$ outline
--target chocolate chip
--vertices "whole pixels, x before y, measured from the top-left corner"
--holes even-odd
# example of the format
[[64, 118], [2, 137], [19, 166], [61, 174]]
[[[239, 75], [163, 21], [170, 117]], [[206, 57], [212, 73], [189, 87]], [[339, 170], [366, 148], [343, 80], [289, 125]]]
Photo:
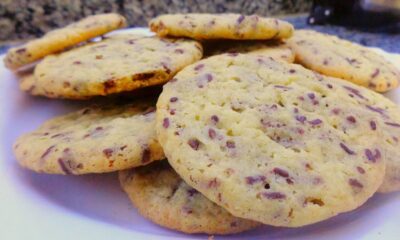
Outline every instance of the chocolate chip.
[[198, 150], [200, 143], [197, 139], [192, 139], [188, 140], [188, 143], [191, 148], [195, 150]]
[[63, 83], [63, 87], [66, 88], [70, 87], [72, 85], [68, 82], [66, 81], [64, 82]]
[[193, 195], [200, 193], [195, 189], [191, 188], [187, 190], [187, 194], [189, 195], [189, 197], [195, 196]]
[[295, 117], [296, 120], [302, 123], [304, 123], [306, 121], [306, 117], [301, 115], [299, 115]]
[[345, 119], [351, 123], [354, 123], [352, 124], [356, 123], [356, 120], [354, 116], [349, 116]]
[[258, 182], [264, 182], [266, 179], [266, 177], [262, 175], [256, 175], [254, 176], [249, 176], [245, 178], [246, 183], [250, 185], [252, 185]]
[[348, 86], [343, 86], [343, 88], [344, 88], [361, 99], [365, 99], [366, 98], [362, 95], [361, 94], [359, 91], [359, 90], [356, 89]]
[[275, 88], [287, 90], [291, 90], [292, 88], [286, 86], [280, 85], [274, 85], [274, 89]]
[[119, 150], [123, 151], [127, 146], [128, 145], [125, 145], [119, 148], [121, 149]]
[[215, 130], [210, 128], [208, 131], [208, 134], [211, 139], [214, 139], [216, 137], [216, 133]]
[[53, 145], [48, 148], [47, 149], [41, 156], [40, 158], [43, 160], [50, 152], [54, 149], [55, 145]]
[[351, 178], [350, 180], [349, 178], [349, 185], [350, 185], [357, 188], [363, 188], [363, 185], [356, 179]]
[[235, 148], [236, 146], [235, 147], [235, 142], [230, 140], [226, 142], [226, 146], [231, 149]]
[[377, 149], [375, 149], [374, 153], [369, 149], [365, 149], [365, 151], [364, 151], [366, 156], [368, 160], [375, 163], [377, 160], [381, 158], [381, 154], [379, 150]]
[[217, 178], [212, 179], [214, 180], [209, 181], [207, 186], [209, 187], [207, 188], [215, 188], [219, 187], [220, 183]]
[[105, 92], [106, 92], [110, 89], [116, 86], [116, 84], [114, 80], [115, 79], [108, 79], [110, 80], [106, 80], [103, 84]]
[[169, 74], [171, 73], [171, 69], [168, 67], [166, 63], [162, 63], [162, 66], [168, 75]]
[[371, 75], [371, 78], [375, 78], [376, 77], [380, 74], [380, 70], [378, 68], [376, 69], [375, 70]]
[[350, 155], [354, 155], [356, 153], [353, 151], [344, 144], [342, 143], [340, 143], [340, 147], [348, 154]]
[[214, 115], [212, 115], [211, 118], [212, 122], [215, 124], [219, 122], [219, 120], [218, 116]]
[[353, 65], [360, 62], [356, 61], [358, 60], [353, 58], [351, 59], [346, 57], [345, 60], [351, 65]]
[[155, 75], [155, 73], [142, 73], [134, 75], [133, 79], [134, 77], [134, 79], [147, 80], [154, 77]]
[[113, 149], [109, 148], [107, 148], [103, 150], [103, 154], [107, 157], [105, 158], [110, 158], [111, 157], [113, 153]]
[[377, 107], [373, 107], [369, 105], [366, 105], [366, 108], [370, 110], [378, 113], [385, 117], [387, 117], [385, 113], [385, 110], [381, 108]]
[[168, 118], [164, 118], [163, 121], [163, 126], [164, 128], [168, 128], [170, 125], [169, 119]]
[[268, 199], [275, 200], [286, 199], [286, 195], [282, 193], [278, 192], [263, 192], [262, 195]]
[[308, 93], [307, 95], [311, 100], [315, 99], [315, 94], [313, 93]]
[[142, 163], [146, 163], [150, 161], [151, 159], [151, 152], [149, 148], [145, 148], [142, 153], [142, 160], [141, 158]]
[[238, 19], [237, 18], [237, 22], [239, 25], [242, 21], [243, 23], [243, 21], [245, 18], [245, 16], [244, 15], [240, 15]]
[[400, 126], [400, 124], [396, 123], [388, 122], [384, 122], [386, 125], [399, 128]]
[[72, 174], [71, 170], [67, 167], [67, 165], [62, 158], [59, 158], [58, 161], [59, 166], [60, 164], [61, 169], [64, 173], [68, 175]]
[[282, 177], [286, 177], [285, 178], [289, 177], [289, 173], [285, 170], [280, 168], [274, 168], [273, 171], [274, 173]]
[[213, 80], [213, 76], [212, 75], [208, 73], [208, 74], [205, 75], [206, 78], [208, 82], [212, 81]]
[[204, 64], [199, 64], [195, 66], [194, 70], [198, 71], [202, 69], [204, 66]]
[[322, 120], [318, 119], [315, 119], [308, 122], [308, 123], [314, 126], [318, 125], [322, 123]]
[[16, 53], [21, 54], [26, 52], [26, 48], [20, 48], [16, 50]]
[[361, 166], [360, 168], [358, 165], [357, 170], [360, 174], [364, 174], [365, 172], [365, 171]]

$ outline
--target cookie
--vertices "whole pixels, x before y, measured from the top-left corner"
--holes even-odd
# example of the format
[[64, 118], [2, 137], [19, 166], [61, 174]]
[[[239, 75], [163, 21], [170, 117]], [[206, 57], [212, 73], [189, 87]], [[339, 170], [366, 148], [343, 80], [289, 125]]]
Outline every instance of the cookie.
[[34, 89], [36, 88], [35, 83], [35, 78], [33, 74], [31, 73], [27, 74], [25, 74], [20, 76], [19, 84], [20, 90], [30, 93], [32, 95], [41, 95], [40, 93], [40, 89]]
[[251, 41], [224, 40], [220, 40], [214, 41], [210, 40], [202, 43], [204, 50], [204, 56], [208, 57], [211, 56], [225, 53], [229, 53], [233, 54], [238, 53], [244, 53], [251, 54], [268, 56], [273, 58], [276, 60], [281, 60], [292, 63], [294, 62], [295, 58], [294, 52], [286, 45], [278, 41], [259, 41], [255, 40]]
[[140, 213], [140, 214], [154, 222], [164, 227], [188, 233], [227, 234], [239, 233], [259, 226], [260, 224], [253, 221], [241, 219], [233, 216], [225, 210], [209, 200], [200, 193], [185, 183], [169, 165], [166, 160], [131, 170], [120, 171], [119, 176], [120, 182], [122, 187]]
[[128, 104], [112, 104], [104, 106], [95, 106], [86, 108], [79, 111], [54, 118], [46, 122], [36, 130], [19, 137], [16, 141], [13, 148], [17, 160], [22, 166], [37, 172], [57, 174], [77, 174], [110, 172], [145, 165], [155, 160], [163, 159], [164, 155], [161, 147], [156, 139], [155, 128], [155, 108], [153, 102], [136, 102]]
[[150, 21], [149, 26], [150, 30], [154, 32], [159, 36], [189, 37], [195, 39], [227, 39], [254, 40], [277, 39], [290, 38], [294, 29], [292, 25], [288, 22], [272, 18], [266, 18], [255, 15], [247, 16], [236, 14], [202, 14], [194, 13], [192, 14], [174, 14], [162, 15]]
[[376, 53], [365, 47], [339, 38], [335, 36], [324, 34], [309, 30], [298, 30], [287, 42], [295, 53], [296, 57], [296, 61], [308, 68], [325, 75], [340, 78], [371, 89], [378, 92], [384, 92], [396, 88], [400, 79], [400, 71], [392, 64]]
[[155, 37], [145, 37], [128, 34], [121, 34], [112, 36], [100, 42], [90, 44], [56, 55], [47, 56], [36, 67], [34, 71], [36, 86], [43, 89], [46, 97], [77, 99], [106, 95], [134, 90], [140, 88], [161, 84], [167, 82], [182, 68], [202, 58], [202, 46], [194, 40], [176, 39], [162, 39]]
[[[400, 110], [399, 106], [383, 96], [367, 90], [363, 89], [359, 91], [355, 91], [350, 88], [348, 93], [357, 98], [358, 103], [376, 115], [377, 120], [379, 123], [371, 121], [369, 124], [369, 129], [376, 131], [380, 131], [382, 135], [381, 144], [385, 146], [384, 156], [386, 160], [386, 171], [384, 180], [378, 191], [384, 193], [396, 191], [400, 191], [400, 154], [399, 150], [400, 144]], [[372, 155], [369, 152], [368, 155]]]
[[54, 30], [46, 34], [42, 37], [31, 41], [21, 46], [9, 49], [4, 59], [5, 66], [10, 69], [16, 69], [40, 59], [48, 55], [59, 52], [83, 42], [106, 33], [126, 26], [126, 19], [120, 15], [112, 13], [108, 14], [101, 14], [87, 17], [77, 22], [60, 29]]
[[[225, 54], [209, 58], [187, 67], [176, 75], [174, 80], [165, 85], [157, 103], [156, 127], [158, 138], [171, 165], [186, 182], [214, 202], [228, 210], [232, 215], [270, 225], [296, 227], [314, 223], [357, 208], [376, 192], [383, 180], [385, 172], [385, 145], [382, 141], [381, 122], [377, 113], [359, 103], [359, 94], [367, 90], [343, 80], [326, 77], [297, 65], [274, 60], [268, 57], [240, 54]], [[384, 98], [378, 94], [369, 91], [371, 96]], [[376, 125], [377, 129], [370, 129], [371, 121]]]

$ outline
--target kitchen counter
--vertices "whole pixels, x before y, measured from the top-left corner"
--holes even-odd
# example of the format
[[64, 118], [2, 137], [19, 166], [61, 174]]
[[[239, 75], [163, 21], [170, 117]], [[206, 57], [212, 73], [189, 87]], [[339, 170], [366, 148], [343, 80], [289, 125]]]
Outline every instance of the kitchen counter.
[[146, 26], [148, 21], [158, 15], [169, 13], [187, 13], [191, 12], [208, 13], [241, 13], [246, 15], [255, 14], [262, 16], [272, 16], [304, 13], [309, 12], [312, 4], [312, 0], [200, 0], [167, 0], [163, 1], [155, 0], [86, 0], [56, 1], [40, 0], [0, 0], [0, 41], [5, 41], [34, 38], [39, 36], [53, 29], [61, 27], [78, 20], [86, 16], [91, 15], [112, 12], [116, 12], [124, 15], [127, 19], [129, 26], [134, 27], [140, 26], [141, 27]]
[[[323, 25], [325, 26], [311, 26], [306, 24], [306, 15], [288, 17], [284, 18], [284, 19], [292, 23], [297, 29], [308, 28], [327, 33], [336, 35], [342, 38], [350, 40], [361, 44], [367, 46], [374, 47], [378, 47], [390, 52], [400, 53], [400, 44], [396, 44], [400, 42], [400, 34], [376, 33], [360, 32], [360, 31], [339, 26]], [[0, 44], [0, 53], [4, 53], [12, 44]]]

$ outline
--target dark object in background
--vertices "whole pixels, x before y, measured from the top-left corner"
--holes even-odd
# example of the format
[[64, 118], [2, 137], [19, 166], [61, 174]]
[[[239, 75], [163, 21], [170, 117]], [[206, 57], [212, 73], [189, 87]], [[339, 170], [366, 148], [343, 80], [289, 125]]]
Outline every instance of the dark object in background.
[[393, 6], [382, 7], [385, 5], [373, 4], [375, 2], [381, 3], [384, 1], [376, 0], [314, 0], [310, 15], [307, 20], [308, 23], [312, 25], [330, 24], [348, 26], [359, 28], [366, 31], [376, 32], [391, 32], [396, 33], [400, 32], [400, 10]]

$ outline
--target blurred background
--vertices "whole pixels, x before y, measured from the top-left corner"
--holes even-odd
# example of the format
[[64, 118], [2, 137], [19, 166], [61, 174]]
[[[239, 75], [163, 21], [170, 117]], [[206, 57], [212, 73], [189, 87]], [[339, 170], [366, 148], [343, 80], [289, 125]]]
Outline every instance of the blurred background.
[[336, 35], [369, 46], [378, 46], [391, 52], [400, 52], [400, 0], [162, 0], [33, 0], [0, 0], [0, 52], [4, 51], [9, 47], [32, 38], [38, 37], [55, 28], [61, 27], [89, 15], [112, 12], [118, 12], [126, 17], [131, 27], [139, 26], [144, 27], [150, 19], [158, 15], [168, 13], [186, 13], [190, 12], [219, 13], [231, 12], [245, 14], [257, 14], [263, 16], [272, 16], [282, 18], [290, 22], [297, 28], [312, 28], [316, 30]]
[[130, 26], [146, 26], [148, 20], [160, 14], [167, 13], [203, 12], [214, 13], [234, 12], [245, 14], [258, 14], [264, 16], [273, 16], [308, 12], [311, 8], [312, 0], [201, 0], [0, 0], [0, 41], [30, 38], [41, 35], [50, 30], [62, 26], [86, 16], [100, 13], [117, 12], [125, 16], [128, 20]]

